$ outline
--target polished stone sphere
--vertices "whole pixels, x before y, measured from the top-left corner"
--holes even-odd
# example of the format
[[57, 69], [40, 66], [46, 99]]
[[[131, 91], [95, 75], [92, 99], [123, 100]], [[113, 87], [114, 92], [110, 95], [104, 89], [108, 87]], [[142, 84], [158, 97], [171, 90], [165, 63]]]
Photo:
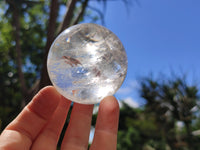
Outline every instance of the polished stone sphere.
[[105, 27], [96, 24], [88, 23], [84, 23], [73, 26], [65, 30], [56, 38], [51, 47], [49, 53], [47, 63], [48, 73], [53, 85], [57, 90], [61, 94], [68, 99], [74, 102], [85, 104], [92, 104], [99, 103], [103, 98], [107, 96], [112, 95], [119, 89], [123, 82], [125, 78], [127, 71], [127, 58], [125, 50], [121, 42], [117, 36]]

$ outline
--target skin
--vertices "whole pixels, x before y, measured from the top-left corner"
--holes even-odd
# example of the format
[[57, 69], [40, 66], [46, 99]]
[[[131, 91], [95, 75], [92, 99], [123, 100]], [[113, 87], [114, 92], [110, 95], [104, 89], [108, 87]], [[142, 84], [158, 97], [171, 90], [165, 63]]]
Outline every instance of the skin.
[[[0, 149], [3, 150], [56, 150], [57, 143], [70, 107], [71, 103], [72, 102], [62, 96], [56, 91], [54, 87], [49, 86], [42, 89], [22, 111], [4, 130], [0, 136]], [[99, 110], [95, 129], [95, 133], [93, 142], [89, 150], [116, 150], [117, 140], [117, 136], [119, 116], [119, 106], [117, 100], [113, 96], [109, 96], [102, 100], [99, 106]], [[74, 103], [70, 119], [70, 122], [66, 132], [62, 143], [61, 150], [87, 150], [93, 108], [93, 105], [86, 105]]]

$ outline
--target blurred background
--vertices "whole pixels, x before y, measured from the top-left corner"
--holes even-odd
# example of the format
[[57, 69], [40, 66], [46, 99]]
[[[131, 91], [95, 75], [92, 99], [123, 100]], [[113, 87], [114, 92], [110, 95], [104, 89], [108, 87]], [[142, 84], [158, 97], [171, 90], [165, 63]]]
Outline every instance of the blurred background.
[[[194, 0], [191, 1], [181, 0], [93, 0], [1, 0], [0, 3], [0, 109], [0, 132], [4, 129], [9, 122], [14, 118], [41, 88], [51, 83], [48, 77], [46, 66], [47, 55], [52, 42], [59, 33], [69, 26], [80, 23], [89, 22], [96, 23], [105, 26], [116, 34], [121, 40], [126, 50], [128, 58], [128, 71], [126, 79], [122, 86], [115, 95], [119, 99], [120, 109], [120, 115], [117, 150], [196, 150], [200, 149], [200, 96], [200, 88], [199, 84], [200, 76], [200, 62], [199, 58], [200, 54], [200, 0]], [[95, 106], [91, 131], [90, 142], [91, 144], [98, 110], [98, 106]], [[69, 119], [68, 117], [58, 145], [58, 150]]]

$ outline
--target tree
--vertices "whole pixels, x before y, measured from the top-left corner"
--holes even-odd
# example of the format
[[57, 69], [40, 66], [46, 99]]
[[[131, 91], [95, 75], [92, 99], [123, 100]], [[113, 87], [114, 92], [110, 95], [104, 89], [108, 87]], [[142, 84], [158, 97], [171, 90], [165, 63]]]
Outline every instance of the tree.
[[[142, 97], [146, 100], [146, 104], [145, 109], [146, 113], [153, 115], [155, 117], [157, 126], [161, 131], [163, 135], [161, 136], [165, 138], [164, 140], [170, 143], [175, 140], [170, 137], [175, 137], [175, 130], [174, 130], [176, 122], [179, 121], [183, 122], [185, 126], [186, 132], [186, 136], [181, 140], [185, 141], [189, 148], [192, 149], [193, 143], [194, 145], [193, 140], [196, 138], [192, 135], [192, 131], [191, 129], [192, 123], [196, 116], [195, 112], [192, 110], [195, 108], [199, 110], [199, 102], [198, 104], [199, 99], [197, 86], [193, 85], [188, 85], [185, 79], [186, 78], [181, 78], [175, 77], [177, 78], [166, 80], [154, 80], [151, 78], [147, 78], [141, 81], [141, 90], [140, 92]], [[168, 136], [170, 131], [171, 131], [173, 136]], [[173, 144], [170, 145], [173, 146]]]
[[[57, 35], [66, 28], [70, 26], [78, 23], [84, 20], [84, 16], [89, 16], [90, 20], [87, 21], [93, 22], [99, 18], [103, 19], [103, 13], [89, 4], [90, 0], [52, 0], [48, 1], [40, 0], [19, 0], [15, 1], [11, 0], [7, 0], [3, 1], [0, 1], [0, 69], [0, 87], [1, 91], [0, 96], [0, 118], [2, 120], [2, 129], [15, 116], [19, 113], [20, 109], [24, 107], [32, 98], [38, 90], [47, 85], [51, 85], [47, 72], [46, 62], [49, 49], [51, 44]], [[106, 5], [107, 1], [105, 0], [99, 0], [98, 2]], [[65, 8], [66, 12], [63, 11]]]
[[[39, 89], [47, 85], [51, 84], [47, 74], [46, 61], [49, 48], [55, 37], [59, 33], [65, 28], [69, 27], [70, 25], [74, 24], [73, 19], [75, 15], [79, 17], [75, 21], [77, 24], [82, 18], [88, 4], [88, 0], [82, 1], [73, 0], [67, 2], [67, 6], [68, 10], [65, 15], [64, 19], [58, 31], [57, 28], [59, 22], [57, 20], [59, 12], [59, 7], [65, 3], [57, 0], [51, 0], [51, 2], [45, 2], [40, 0], [36, 1], [23, 0], [15, 1], [10, 0], [6, 0], [4, 4], [8, 9], [4, 12], [5, 17], [1, 17], [5, 19], [1, 22], [2, 26], [6, 26], [3, 21], [5, 21], [10, 25], [10, 32], [12, 36], [9, 37], [13, 43], [12, 50], [9, 47], [8, 51], [12, 52], [11, 60], [15, 65], [10, 67], [15, 67], [18, 79], [19, 87], [21, 91], [22, 99], [22, 106], [24, 106], [33, 96]], [[75, 10], [77, 3], [80, 3], [80, 12]], [[5, 43], [6, 45], [10, 45], [10, 43]]]
[[[148, 77], [140, 80], [140, 91], [141, 96], [146, 102], [143, 107], [136, 108], [132, 108], [126, 104], [123, 104], [120, 110], [119, 130], [118, 135], [118, 143], [117, 148], [120, 150], [127, 150], [131, 149], [138, 150], [180, 150], [198, 150], [200, 145], [199, 132], [199, 99], [198, 91], [197, 85], [188, 84], [186, 81], [186, 78], [180, 77], [167, 78], [155, 79]], [[182, 123], [182, 125], [177, 125], [177, 123]]]
[[[16, 71], [10, 72], [17, 77], [18, 88], [21, 90], [22, 99], [23, 97], [22, 106], [23, 106], [27, 103], [38, 90], [47, 85], [51, 84], [48, 76], [46, 62], [49, 49], [51, 44], [57, 35], [61, 32], [66, 28], [70, 26], [78, 23], [84, 19], [84, 16], [90, 16], [92, 22], [99, 18], [103, 19], [103, 13], [99, 10], [89, 5], [89, 0], [69, 0], [65, 2], [67, 0], [53, 0], [49, 1], [37, 0], [19, 0], [17, 1], [7, 0], [0, 3], [1, 17], [0, 27], [1, 27], [1, 53], [1, 60], [3, 60], [7, 63], [9, 67], [13, 68]], [[61, 7], [67, 9], [66, 13], [61, 12]], [[107, 1], [103, 0], [98, 1], [106, 5]], [[2, 62], [1, 66], [6, 68]], [[4, 74], [2, 75], [6, 77], [8, 75]], [[96, 15], [91, 14], [96, 12]], [[129, 1], [125, 1], [126, 3]]]
[[155, 117], [150, 114], [146, 112], [145, 108], [132, 108], [126, 104], [123, 104], [122, 108], [120, 110], [119, 130], [118, 135], [118, 143], [117, 148], [120, 150], [131, 150], [129, 149], [139, 150], [143, 149], [148, 150], [158, 149], [163, 150], [167, 147], [167, 143], [163, 140], [163, 136], [160, 132], [160, 127], [159, 129], [156, 125], [156, 121]]

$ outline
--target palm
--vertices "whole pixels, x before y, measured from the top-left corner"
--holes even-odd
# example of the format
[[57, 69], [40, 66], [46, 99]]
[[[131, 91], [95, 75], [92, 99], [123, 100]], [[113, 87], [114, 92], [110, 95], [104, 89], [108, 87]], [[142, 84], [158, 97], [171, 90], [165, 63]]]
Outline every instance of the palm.
[[[3, 132], [0, 137], [0, 149], [22, 149], [27, 150], [31, 149], [44, 150], [42, 149], [52, 150], [56, 149], [58, 140], [64, 124], [71, 102], [60, 95], [56, 91], [53, 87], [46, 87], [37, 94], [33, 99], [24, 109], [14, 121], [9, 124]], [[112, 150], [116, 149], [117, 137], [118, 123], [119, 111], [119, 107], [117, 102], [114, 97], [108, 97], [100, 103], [99, 112], [97, 119], [96, 128], [93, 142], [90, 148], [96, 150], [101, 149], [108, 150]], [[74, 150], [87, 149], [88, 145], [88, 140], [90, 131], [92, 114], [93, 109], [93, 105], [84, 105], [75, 103], [72, 110], [69, 124], [67, 130], [65, 134], [61, 148], [63, 150], [73, 149]]]

